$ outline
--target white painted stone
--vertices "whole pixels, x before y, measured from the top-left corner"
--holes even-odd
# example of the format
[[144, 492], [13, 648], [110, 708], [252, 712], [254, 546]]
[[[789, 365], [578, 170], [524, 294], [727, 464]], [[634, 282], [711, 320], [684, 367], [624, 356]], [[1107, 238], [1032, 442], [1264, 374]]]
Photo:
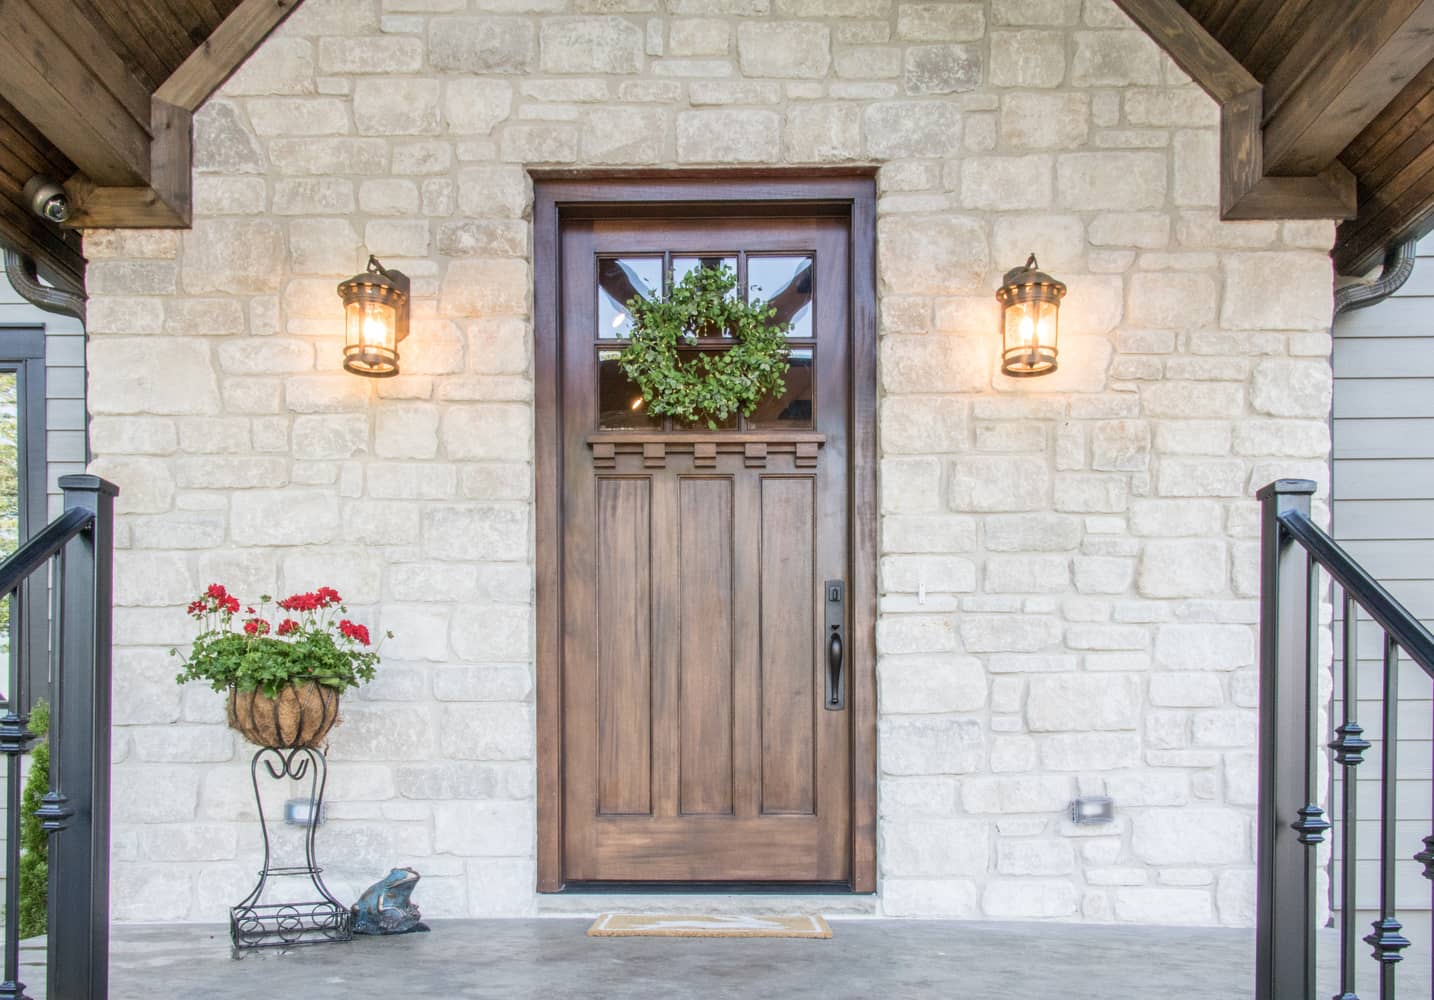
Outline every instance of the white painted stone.
[[878, 231], [878, 272], [883, 291], [895, 294], [949, 294], [976, 289], [982, 282], [989, 263], [985, 236], [982, 227], [973, 220], [961, 217], [903, 217], [882, 219]]
[[737, 27], [737, 49], [740, 68], [745, 75], [756, 77], [815, 78], [824, 76], [830, 65], [830, 30], [826, 25], [815, 22], [769, 22], [741, 21]]
[[989, 866], [989, 826], [980, 820], [905, 818], [888, 820], [881, 839], [881, 870], [898, 872], [904, 875], [935, 877], [970, 876], [985, 874]]
[[1207, 624], [1195, 625], [1166, 624], [1159, 627], [1155, 649], [1156, 660], [1159, 665], [1176, 670], [1229, 671], [1255, 663], [1255, 641], [1253, 632], [1248, 626]]
[[1079, 897], [1074, 886], [1069, 881], [1050, 879], [998, 879], [988, 883], [982, 897], [983, 912], [988, 916], [997, 919], [1046, 918], [1069, 917], [1078, 910]]
[[1237, 810], [1187, 807], [1179, 809], [1152, 809], [1135, 816], [1133, 822], [1132, 849], [1138, 858], [1152, 864], [1222, 864], [1248, 861], [1250, 818]]
[[1151, 539], [1145, 543], [1141, 557], [1137, 585], [1141, 594], [1148, 597], [1201, 596], [1223, 593], [1228, 587], [1228, 560], [1225, 543], [1210, 539]]
[[915, 655], [898, 657], [884, 656], [879, 662], [880, 697], [885, 711], [896, 713], [926, 714], [971, 711], [980, 708], [986, 701], [986, 681], [982, 662], [972, 657]]
[[1139, 679], [1127, 674], [1081, 674], [1042, 675], [1031, 677], [1026, 709], [1028, 723], [1032, 732], [1057, 732], [1134, 729], [1138, 723]]

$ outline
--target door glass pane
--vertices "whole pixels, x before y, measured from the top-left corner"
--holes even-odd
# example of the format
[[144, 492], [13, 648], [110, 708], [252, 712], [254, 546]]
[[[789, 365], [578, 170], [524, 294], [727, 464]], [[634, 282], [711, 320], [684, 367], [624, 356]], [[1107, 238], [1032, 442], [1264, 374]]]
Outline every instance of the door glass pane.
[[748, 257], [748, 289], [749, 301], [766, 301], [776, 307], [775, 323], [791, 323], [788, 336], [794, 338], [812, 338], [812, 260], [810, 256], [786, 256]]
[[753, 428], [808, 429], [813, 426], [813, 376], [815, 352], [813, 348], [793, 348], [789, 357], [789, 369], [785, 377], [786, 389], [780, 396], [769, 397], [759, 402], [748, 422]]
[[661, 429], [663, 423], [659, 417], [655, 419], [648, 413], [640, 390], [624, 373], [618, 363], [620, 352], [615, 350], [599, 350], [598, 355], [599, 405], [600, 409], [599, 426], [604, 429]]
[[598, 260], [598, 324], [597, 337], [601, 339], [619, 339], [627, 337], [631, 322], [625, 304], [634, 297], [653, 298], [662, 287], [662, 257], [628, 257], [623, 258], [604, 258]]
[[[18, 373], [14, 371], [0, 371], [0, 557], [8, 556], [19, 547], [20, 539], [20, 431], [18, 401]], [[11, 599], [0, 600], [0, 663], [8, 664], [11, 644]]]

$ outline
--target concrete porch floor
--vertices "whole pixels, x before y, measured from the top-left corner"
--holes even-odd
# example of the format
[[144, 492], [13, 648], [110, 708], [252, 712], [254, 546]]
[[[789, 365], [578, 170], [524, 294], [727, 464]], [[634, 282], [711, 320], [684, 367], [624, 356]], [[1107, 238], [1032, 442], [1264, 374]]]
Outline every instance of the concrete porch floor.
[[[1233, 1000], [1252, 996], [1253, 932], [1242, 930], [940, 921], [834, 920], [832, 940], [597, 939], [584, 936], [589, 920], [435, 921], [432, 933], [319, 946], [231, 958], [226, 928], [209, 925], [121, 926], [113, 934], [110, 1000], [235, 1000], [276, 996], [337, 1000], [354, 996], [421, 998], [618, 998], [644, 1000], [755, 998], [945, 998], [960, 996], [1033, 1000], [1085, 995], [1110, 1000]], [[1431, 996], [1427, 944], [1400, 966], [1400, 996]], [[22, 974], [36, 1000], [43, 1000], [43, 970], [33, 965]], [[1334, 937], [1322, 931], [1319, 946], [1326, 963], [1333, 958]], [[1335, 993], [1326, 968], [1317, 997]], [[1372, 978], [1361, 981], [1361, 995], [1376, 996]]]

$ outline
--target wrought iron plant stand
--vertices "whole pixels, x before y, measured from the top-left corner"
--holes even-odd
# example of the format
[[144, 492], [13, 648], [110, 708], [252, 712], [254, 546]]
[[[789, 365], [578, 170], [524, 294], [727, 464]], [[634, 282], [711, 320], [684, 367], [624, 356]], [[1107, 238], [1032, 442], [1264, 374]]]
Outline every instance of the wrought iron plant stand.
[[[326, 783], [327, 765], [322, 750], [306, 747], [288, 749], [262, 747], [255, 752], [251, 764], [251, 776], [264, 844], [264, 861], [254, 890], [230, 910], [231, 941], [236, 950], [348, 941], [353, 937], [353, 921], [351, 909], [337, 901], [321, 879], [322, 868], [316, 861], [315, 842]], [[304, 835], [305, 863], [297, 866], [273, 866], [271, 862], [271, 837], [260, 788], [260, 763], [272, 780], [308, 781], [307, 814]], [[307, 878], [318, 898], [301, 901], [262, 902], [271, 879]]]

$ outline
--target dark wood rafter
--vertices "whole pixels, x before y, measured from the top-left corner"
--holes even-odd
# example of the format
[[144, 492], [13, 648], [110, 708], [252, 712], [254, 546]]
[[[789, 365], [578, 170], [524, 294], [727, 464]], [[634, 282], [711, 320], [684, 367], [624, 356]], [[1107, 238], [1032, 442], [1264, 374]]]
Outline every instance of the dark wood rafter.
[[1344, 273], [1364, 273], [1379, 264], [1388, 246], [1419, 238], [1434, 228], [1434, 63], [1430, 64], [1352, 141], [1340, 159], [1361, 178], [1361, 201], [1358, 216], [1341, 224], [1334, 256], [1337, 268]]
[[1264, 159], [1267, 171], [1281, 175], [1311, 174], [1333, 162], [1370, 120], [1384, 108], [1427, 63], [1434, 37], [1434, 0], [1321, 0], [1321, 10], [1308, 20], [1301, 35], [1265, 83]]
[[1115, 0], [1220, 105], [1221, 115], [1221, 218], [1228, 219], [1330, 218], [1340, 220], [1332, 256], [1339, 272], [1359, 275], [1379, 265], [1388, 248], [1434, 229], [1434, 0]]
[[[45, 278], [71, 290], [82, 291], [84, 266], [77, 230], [88, 228], [185, 228], [191, 221], [192, 115], [296, 7], [301, 0], [137, 0], [123, 4], [101, 0], [3, 0], [0, 4], [0, 148], [0, 240], [35, 261]], [[24, 184], [36, 174], [62, 181], [71, 200], [71, 215], [62, 228], [33, 216], [20, 193]]]
[[[1337, 161], [1303, 175], [1274, 175], [1267, 167], [1264, 128], [1264, 88], [1258, 79], [1217, 40], [1195, 15], [1198, 8], [1193, 2], [1188, 10], [1175, 0], [1116, 0], [1117, 4], [1179, 64], [1221, 107], [1221, 217], [1227, 219], [1314, 219], [1351, 217], [1356, 210], [1356, 186], [1354, 176]], [[1234, 8], [1225, 4], [1218, 13], [1230, 14]], [[1229, 28], [1229, 20], [1215, 22]]]

